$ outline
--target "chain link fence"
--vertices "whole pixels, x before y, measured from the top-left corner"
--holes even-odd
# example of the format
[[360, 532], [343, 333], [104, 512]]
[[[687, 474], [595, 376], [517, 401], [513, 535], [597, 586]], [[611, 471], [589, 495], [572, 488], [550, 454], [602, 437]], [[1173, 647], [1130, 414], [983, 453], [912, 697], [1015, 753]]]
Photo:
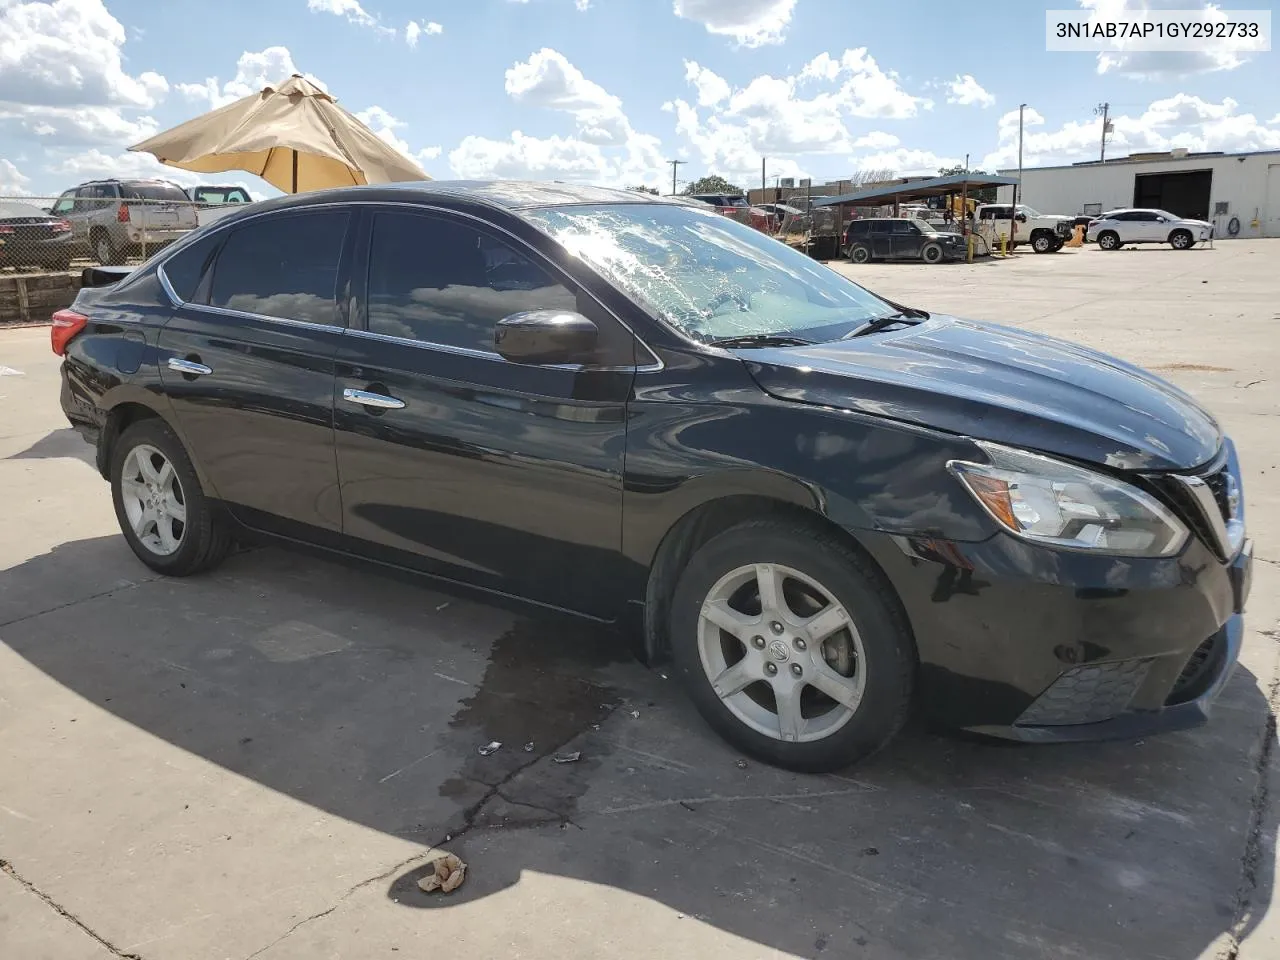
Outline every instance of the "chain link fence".
[[64, 195], [60, 197], [0, 196], [0, 276], [62, 272], [95, 264], [116, 265], [140, 262], [210, 219], [214, 208], [193, 201], [135, 196], [106, 198]]

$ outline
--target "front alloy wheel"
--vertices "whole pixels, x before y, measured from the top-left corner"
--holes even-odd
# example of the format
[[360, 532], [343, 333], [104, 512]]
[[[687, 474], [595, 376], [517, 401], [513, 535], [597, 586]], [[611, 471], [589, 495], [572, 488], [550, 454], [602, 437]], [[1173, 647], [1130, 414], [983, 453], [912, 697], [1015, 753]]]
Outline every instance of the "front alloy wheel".
[[698, 641], [700, 661], [709, 682], [728, 710], [741, 722], [764, 736], [783, 741], [803, 742], [822, 739], [846, 724], [857, 710], [864, 693], [866, 664], [861, 640], [852, 619], [827, 588], [798, 570], [775, 564], [749, 564], [730, 571], [714, 585], [701, 606]]
[[1194, 240], [1190, 232], [1183, 230], [1177, 230], [1171, 236], [1169, 242], [1173, 249], [1178, 250], [1184, 250], [1189, 249], [1193, 246]]
[[678, 578], [670, 610], [669, 633], [676, 672], [703, 718], [723, 737], [744, 752], [788, 769], [817, 772], [839, 769], [875, 753], [895, 734], [907, 717], [915, 673], [915, 647], [898, 599], [882, 574], [856, 544], [816, 521], [790, 515], [743, 522], [713, 537], [696, 551]]
[[1054, 240], [1052, 236], [1044, 233], [1040, 233], [1035, 236], [1032, 241], [1032, 247], [1035, 253], [1042, 254], [1052, 252], [1054, 248]]

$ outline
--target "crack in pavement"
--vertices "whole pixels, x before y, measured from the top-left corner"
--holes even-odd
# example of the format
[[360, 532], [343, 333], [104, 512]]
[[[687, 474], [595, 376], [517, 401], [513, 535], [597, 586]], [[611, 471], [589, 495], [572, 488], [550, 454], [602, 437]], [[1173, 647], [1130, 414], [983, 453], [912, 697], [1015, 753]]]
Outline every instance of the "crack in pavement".
[[160, 576], [156, 576], [120, 584], [95, 594], [70, 600], [45, 609], [21, 616], [8, 621], [0, 622], [0, 629], [8, 627], [86, 602], [110, 596], [134, 589], [144, 584], [155, 582], [165, 578]]
[[120, 960], [143, 960], [139, 954], [123, 951], [95, 931], [75, 915], [62, 906], [20, 874], [9, 861], [0, 858], [0, 871], [12, 878], [30, 893], [38, 898], [58, 914], [76, 927]]
[[[416, 864], [424, 865], [434, 859], [443, 848], [443, 844], [455, 842], [475, 829], [496, 831], [544, 826], [548, 822], [506, 825], [477, 825], [476, 820], [486, 805], [496, 797], [513, 804], [543, 810], [551, 814], [563, 824], [568, 823], [583, 830], [583, 828], [563, 814], [536, 804], [509, 799], [502, 791], [513, 779], [540, 761], [564, 750], [566, 746], [584, 732], [577, 731], [559, 744], [540, 754], [531, 756], [528, 762], [517, 766], [494, 784], [487, 786], [483, 795], [461, 812], [462, 825], [456, 830], [446, 832], [443, 840], [429, 845], [424, 851], [404, 859], [385, 870], [353, 885], [328, 908], [298, 921], [279, 937], [249, 955], [244, 960], [253, 960], [291, 936], [304, 926], [333, 913], [344, 903], [362, 889], [393, 876]], [[602, 726], [623, 704], [615, 703], [599, 721]], [[121, 954], [127, 960], [142, 960], [132, 955]]]

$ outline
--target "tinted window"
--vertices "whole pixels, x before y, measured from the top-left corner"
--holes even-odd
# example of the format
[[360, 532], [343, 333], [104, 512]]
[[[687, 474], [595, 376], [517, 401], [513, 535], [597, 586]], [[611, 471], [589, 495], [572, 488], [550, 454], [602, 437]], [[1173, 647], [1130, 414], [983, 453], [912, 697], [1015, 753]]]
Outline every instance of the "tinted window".
[[210, 305], [269, 316], [338, 326], [335, 298], [337, 272], [349, 214], [339, 211], [320, 211], [262, 218], [232, 230], [216, 260], [210, 299]]
[[1143, 222], [1154, 222], [1160, 219], [1159, 214], [1153, 211], [1138, 211], [1130, 216], [1130, 219]]
[[870, 233], [874, 235], [886, 235], [890, 233], [890, 221], [881, 220], [877, 221], [872, 221], [870, 225]]
[[855, 221], [850, 224], [850, 236], [864, 237], [868, 235], [870, 224], [866, 221]]
[[[542, 309], [580, 310], [576, 295], [536, 263], [511, 246], [468, 225], [453, 220], [410, 213], [382, 212], [375, 217], [369, 262], [368, 323], [370, 331], [386, 335], [492, 352], [496, 322], [514, 312]], [[608, 333], [598, 317], [591, 316], [602, 329], [602, 338]]]
[[908, 220], [895, 220], [890, 222], [890, 232], [895, 235], [909, 235], [917, 232], [912, 221]]
[[188, 198], [184, 191], [175, 185], [161, 182], [153, 183], [141, 182], [143, 183], [126, 183], [121, 186], [121, 194], [127, 199], [173, 202], [187, 202]]
[[189, 244], [165, 261], [161, 268], [178, 298], [185, 302], [192, 302], [201, 279], [210, 265], [212, 257], [224, 235], [219, 233], [205, 236]]
[[66, 191], [59, 199], [52, 209], [52, 213], [58, 214], [70, 212], [73, 209], [75, 201], [75, 191]]

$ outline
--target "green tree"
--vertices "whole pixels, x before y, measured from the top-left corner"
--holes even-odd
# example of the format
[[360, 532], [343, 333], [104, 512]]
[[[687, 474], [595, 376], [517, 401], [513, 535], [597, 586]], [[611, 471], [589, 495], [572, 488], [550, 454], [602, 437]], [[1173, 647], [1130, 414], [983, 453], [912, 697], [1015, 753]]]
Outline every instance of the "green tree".
[[[967, 193], [969, 197], [979, 203], [996, 203], [996, 187], [990, 187], [984, 188], [972, 189]], [[986, 170], [966, 170], [962, 165], [958, 164], [950, 167], [939, 168], [938, 173], [940, 177], [959, 175], [967, 173], [972, 176], [987, 176]]]
[[707, 194], [743, 195], [744, 191], [739, 187], [731, 183], [721, 176], [716, 174], [710, 174], [688, 184], [684, 191], [684, 195]]
[[642, 184], [627, 187], [626, 189], [630, 191], [635, 192], [652, 195], [659, 195], [659, 191], [656, 189]]

